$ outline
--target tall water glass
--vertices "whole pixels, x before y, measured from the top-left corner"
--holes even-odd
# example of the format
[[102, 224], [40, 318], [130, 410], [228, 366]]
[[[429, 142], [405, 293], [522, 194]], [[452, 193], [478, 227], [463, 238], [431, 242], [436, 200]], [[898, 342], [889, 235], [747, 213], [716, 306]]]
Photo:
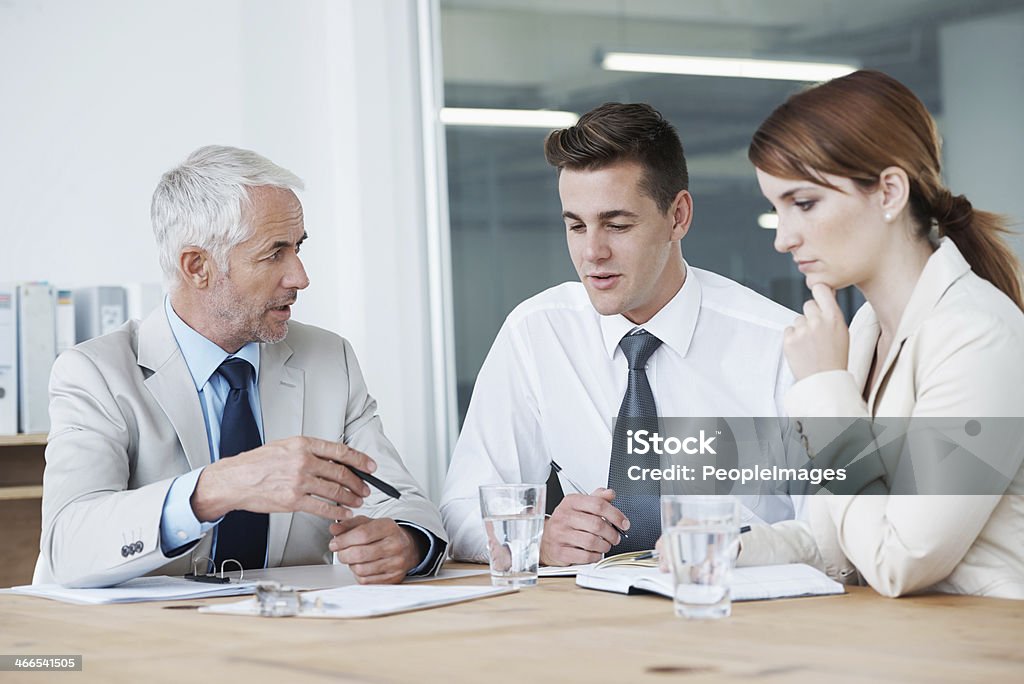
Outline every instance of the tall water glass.
[[737, 556], [739, 537], [739, 513], [737, 500], [728, 496], [685, 496], [662, 496], [662, 530], [665, 540], [662, 551], [667, 554], [674, 581], [674, 604], [676, 616], [701, 619], [728, 617], [731, 613], [730, 576]]
[[491, 578], [493, 586], [532, 586], [537, 583], [541, 536], [544, 522], [546, 485], [538, 484], [481, 485], [479, 489], [481, 511], [489, 547]]

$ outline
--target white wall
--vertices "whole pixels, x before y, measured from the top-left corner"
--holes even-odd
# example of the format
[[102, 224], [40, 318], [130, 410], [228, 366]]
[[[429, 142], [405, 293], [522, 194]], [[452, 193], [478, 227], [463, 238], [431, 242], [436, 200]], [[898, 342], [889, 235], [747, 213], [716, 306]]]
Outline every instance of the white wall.
[[299, 296], [295, 318], [339, 332], [352, 340], [388, 431], [415, 476], [436, 495], [442, 474], [435, 471], [430, 334], [428, 317], [415, 11], [413, 0], [369, 0], [281, 2], [273, 0], [147, 1], [10, 0], [0, 4], [0, 206], [0, 280], [46, 279], [66, 286], [160, 280], [149, 223], [148, 204], [159, 175], [202, 145], [216, 143], [251, 148], [300, 175], [308, 185], [302, 199], [309, 238], [302, 255], [313, 285]]
[[[965, 194], [976, 207], [1009, 215], [1016, 231], [1024, 231], [1024, 195], [1021, 191], [1021, 161], [1024, 157], [1024, 134], [1020, 114], [1024, 109], [1024, 12], [1017, 11], [1003, 15], [962, 22], [943, 27], [940, 33], [940, 58], [943, 111], [941, 126], [944, 142], [944, 170], [950, 189], [956, 194]], [[1011, 239], [1018, 255], [1024, 259], [1024, 236], [1018, 235]]]
[[157, 3], [109, 2], [39, 2], [15, 0], [0, 5], [0, 195], [3, 201], [0, 279], [43, 279], [74, 285], [160, 280], [148, 217], [149, 199], [160, 173], [201, 144], [214, 141], [240, 143], [243, 106], [239, 31], [235, 28], [241, 2], [183, 3], [180, 9]]

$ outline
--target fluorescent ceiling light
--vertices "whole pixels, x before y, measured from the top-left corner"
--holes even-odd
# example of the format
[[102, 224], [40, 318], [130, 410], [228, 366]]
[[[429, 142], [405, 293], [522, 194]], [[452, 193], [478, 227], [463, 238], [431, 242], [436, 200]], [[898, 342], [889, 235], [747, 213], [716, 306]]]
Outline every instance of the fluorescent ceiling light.
[[760, 227], [764, 229], [777, 229], [779, 221], [777, 213], [771, 212], [763, 213], [758, 216], [757, 222]]
[[573, 112], [549, 110], [480, 109], [444, 107], [440, 112], [440, 121], [446, 125], [457, 126], [521, 127], [555, 129], [573, 126], [579, 120], [579, 115]]
[[605, 70], [637, 72], [785, 80], [812, 82], [825, 81], [851, 73], [857, 69], [857, 65], [845, 64], [734, 58], [718, 58], [691, 56], [610, 52], [603, 55], [602, 66]]

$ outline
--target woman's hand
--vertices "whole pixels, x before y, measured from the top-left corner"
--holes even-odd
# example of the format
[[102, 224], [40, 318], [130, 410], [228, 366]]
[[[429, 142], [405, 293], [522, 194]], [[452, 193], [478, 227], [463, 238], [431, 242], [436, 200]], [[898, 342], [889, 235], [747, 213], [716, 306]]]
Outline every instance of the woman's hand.
[[817, 283], [812, 288], [813, 299], [804, 304], [804, 315], [797, 318], [793, 325], [786, 329], [784, 339], [784, 354], [797, 381], [819, 372], [846, 369], [849, 349], [849, 331], [842, 312], [836, 301], [834, 291], [825, 284]]

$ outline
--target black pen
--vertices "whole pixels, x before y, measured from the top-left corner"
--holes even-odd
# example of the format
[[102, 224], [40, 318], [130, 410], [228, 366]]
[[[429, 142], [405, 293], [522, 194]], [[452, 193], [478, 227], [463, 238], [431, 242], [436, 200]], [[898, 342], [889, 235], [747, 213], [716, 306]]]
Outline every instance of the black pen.
[[399, 491], [391, 485], [365, 472], [351, 466], [346, 465], [346, 467], [358, 477], [365, 482], [375, 487], [385, 494], [395, 499], [399, 499], [401, 495]]
[[[578, 493], [586, 496], [590, 495], [585, 491], [563, 471], [561, 467], [553, 459], [551, 462], [551, 466], [555, 471], [557, 473], [561, 473], [570, 486]], [[623, 539], [629, 539], [628, 535], [621, 529], [613, 523], [602, 517], [602, 520], [604, 520], [618, 532]]]

